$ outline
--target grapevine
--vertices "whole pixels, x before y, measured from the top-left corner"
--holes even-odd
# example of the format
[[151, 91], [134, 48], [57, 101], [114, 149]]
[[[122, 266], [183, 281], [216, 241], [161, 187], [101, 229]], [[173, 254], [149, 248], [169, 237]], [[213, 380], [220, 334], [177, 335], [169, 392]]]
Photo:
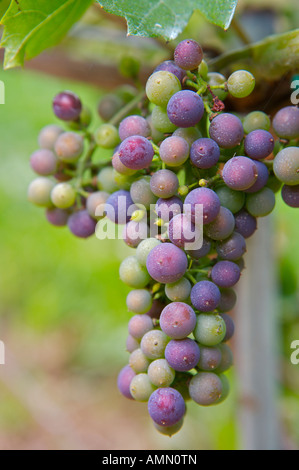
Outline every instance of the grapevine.
[[[255, 87], [255, 77], [247, 70], [235, 71], [227, 78], [218, 73], [210, 72], [199, 43], [190, 39], [180, 42], [174, 52], [174, 60], [161, 63], [148, 79], [145, 90], [126, 89], [122, 94], [108, 95], [101, 100], [98, 111], [104, 122], [93, 134], [90, 130], [91, 113], [74, 93], [67, 91], [58, 94], [53, 101], [53, 112], [67, 127], [50, 124], [42, 129], [38, 138], [39, 148], [30, 158], [31, 167], [38, 177], [31, 182], [28, 191], [29, 201], [45, 209], [47, 220], [56, 227], [67, 226], [76, 237], [89, 238], [108, 220], [123, 227], [122, 236], [125, 243], [137, 251], [122, 261], [119, 272], [120, 279], [132, 289], [127, 298], [127, 308], [133, 314], [129, 322], [126, 346], [129, 355], [128, 364], [118, 374], [118, 388], [126, 398], [148, 403], [149, 414], [157, 430], [171, 436], [181, 428], [186, 410], [186, 401], [191, 400], [202, 406], [219, 405], [229, 395], [229, 383], [225, 374], [233, 364], [232, 352], [228, 344], [234, 333], [234, 323], [229, 313], [236, 304], [235, 288], [244, 268], [243, 256], [246, 251], [246, 239], [252, 236], [257, 228], [257, 218], [266, 216], [273, 211], [279, 190], [285, 203], [291, 207], [299, 208], [299, 107], [287, 106], [278, 111], [272, 120], [263, 112], [257, 111], [241, 116], [225, 111], [225, 97], [245, 98]], [[112, 149], [109, 162], [94, 160], [97, 148]]]

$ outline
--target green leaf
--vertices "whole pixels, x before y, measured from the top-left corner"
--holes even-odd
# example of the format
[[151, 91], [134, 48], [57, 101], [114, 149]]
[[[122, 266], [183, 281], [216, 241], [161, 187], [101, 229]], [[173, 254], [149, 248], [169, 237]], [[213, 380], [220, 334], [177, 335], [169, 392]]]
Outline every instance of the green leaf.
[[128, 24], [128, 34], [140, 36], [161, 36], [168, 40], [174, 39], [180, 34], [187, 24], [194, 10], [200, 10], [203, 15], [211, 22], [225, 29], [228, 28], [233, 17], [238, 0], [97, 0], [104, 9], [108, 12], [116, 15], [125, 17]]
[[2, 19], [9, 6], [11, 2], [11, 0], [0, 0], [0, 20]]
[[84, 13], [91, 4], [93, 0], [19, 0], [19, 6], [14, 0], [11, 4], [6, 14], [2, 20], [4, 27], [3, 37], [0, 46], [6, 48], [5, 54], [4, 67], [6, 69], [17, 66], [23, 65], [25, 58], [30, 59], [41, 53], [44, 49], [56, 45], [65, 35], [72, 26]]
[[297, 29], [283, 34], [270, 36], [259, 42], [233, 52], [224, 54], [213, 60], [208, 65], [215, 70], [219, 71], [232, 64], [240, 62], [257, 70], [261, 77], [273, 80], [278, 79], [287, 73], [294, 70], [298, 70], [299, 66], [299, 29]]

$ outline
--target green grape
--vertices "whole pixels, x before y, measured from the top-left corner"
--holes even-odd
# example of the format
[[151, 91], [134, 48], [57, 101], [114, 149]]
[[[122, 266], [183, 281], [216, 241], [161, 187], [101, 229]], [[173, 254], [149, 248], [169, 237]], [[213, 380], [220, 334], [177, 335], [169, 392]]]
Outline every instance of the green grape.
[[203, 59], [198, 67], [198, 72], [201, 77], [205, 80], [208, 80], [208, 70], [209, 70], [207, 62]]
[[181, 85], [179, 79], [173, 74], [169, 72], [165, 71], [159, 71], [152, 74], [149, 78], [146, 85], [146, 93], [149, 100], [153, 103], [157, 105], [162, 107], [166, 107], [168, 102], [172, 96], [176, 93], [181, 90]]
[[268, 131], [270, 130], [271, 122], [269, 117], [264, 112], [258, 111], [253, 111], [246, 116], [243, 121], [243, 127], [246, 134], [248, 134], [253, 131], [255, 130], [262, 129]]
[[282, 182], [278, 180], [274, 174], [270, 174], [267, 182], [266, 187], [268, 187], [275, 193], [276, 193], [281, 189], [282, 183]]
[[291, 186], [299, 184], [299, 147], [286, 147], [277, 154], [274, 160], [273, 169], [275, 176], [281, 181], [286, 184]]
[[162, 241], [155, 239], [157, 238], [147, 238], [149, 239], [142, 240], [140, 244], [138, 246], [136, 250], [136, 255], [137, 259], [140, 264], [141, 265], [145, 267], [148, 254], [154, 247], [162, 243], [160, 242]]
[[253, 75], [249, 72], [245, 70], [238, 70], [229, 76], [227, 84], [229, 92], [231, 95], [237, 98], [243, 98], [251, 94], [254, 89], [255, 85], [255, 79]]
[[74, 205], [74, 204], [76, 200], [76, 193], [73, 187], [69, 183], [63, 182], [58, 184], [53, 188], [53, 189], [51, 193], [51, 199], [53, 203], [57, 208], [61, 209], [65, 209], [69, 208]]
[[118, 189], [119, 189], [115, 181], [114, 176], [114, 169], [111, 167], [104, 167], [98, 174], [97, 178], [98, 188], [108, 193], [112, 193]]
[[150, 187], [150, 183], [151, 177], [149, 176], [145, 176], [134, 181], [131, 185], [130, 190], [130, 194], [132, 199], [135, 204], [140, 204], [144, 206], [148, 211], [151, 205], [156, 203], [157, 198], [152, 192]]
[[194, 142], [202, 137], [201, 133], [197, 128], [193, 127], [189, 127], [189, 128], [177, 128], [173, 134], [174, 136], [178, 136], [186, 140], [190, 147], [191, 147]]
[[145, 356], [152, 360], [156, 359], [163, 358], [165, 349], [170, 339], [165, 333], [160, 330], [152, 330], [144, 334], [140, 344], [140, 347]]
[[226, 326], [224, 321], [220, 315], [214, 314], [200, 314], [197, 318], [196, 326], [194, 332], [194, 336], [197, 341], [204, 346], [215, 346], [221, 343], [225, 337], [226, 331]]
[[83, 106], [79, 119], [76, 121], [72, 121], [68, 122], [68, 127], [73, 130], [79, 130], [83, 128], [88, 128], [91, 123], [92, 119], [92, 115], [90, 109], [83, 105]]
[[130, 367], [133, 369], [136, 374], [144, 372], [146, 372], [150, 364], [150, 363], [149, 359], [144, 355], [140, 348], [139, 348], [135, 350], [130, 354], [129, 363]]
[[113, 170], [113, 174], [114, 182], [116, 183], [117, 187], [117, 188], [129, 191], [132, 183], [132, 179], [131, 176], [133, 175], [127, 175], [118, 173], [114, 168]]
[[174, 132], [177, 128], [178, 127], [171, 123], [168, 117], [167, 112], [166, 110], [158, 106], [155, 106], [152, 113], [152, 124], [154, 128], [160, 132], [166, 133], [170, 133]]
[[191, 288], [191, 284], [188, 279], [187, 279], [183, 277], [178, 281], [174, 283], [165, 285], [165, 293], [168, 298], [172, 301], [177, 302], [186, 300], [190, 296]]
[[140, 265], [140, 264], [135, 256], [128, 257], [121, 263], [119, 272], [120, 278], [124, 283], [133, 288], [142, 288], [146, 286], [150, 281], [150, 277], [146, 269]]
[[153, 300], [152, 296], [148, 290], [144, 289], [135, 289], [137, 290], [132, 290], [128, 295], [126, 300], [129, 311], [136, 313], [141, 314], [148, 312], [152, 306]]
[[170, 437], [179, 432], [183, 425], [184, 420], [182, 418], [179, 422], [173, 425], [169, 426], [163, 426], [158, 424], [153, 421], [154, 426], [157, 431], [164, 435], [166, 435]]
[[[215, 72], [209, 72], [207, 78], [210, 86], [222, 86], [226, 83], [226, 79], [222, 74]], [[215, 88], [215, 90], [213, 87], [212, 91], [221, 101], [225, 100], [228, 94], [224, 89], [218, 88], [220, 89]]]
[[220, 404], [228, 397], [230, 390], [230, 386], [229, 382], [227, 378], [224, 374], [219, 374], [221, 375], [218, 375], [222, 383], [222, 393], [220, 398], [219, 399], [216, 403], [216, 404]]
[[133, 397], [136, 401], [145, 402], [147, 402], [150, 396], [156, 388], [151, 382], [147, 374], [145, 373], [140, 373], [133, 377], [133, 378], [130, 384], [130, 392]]
[[235, 191], [231, 189], [225, 185], [221, 185], [216, 188], [215, 191], [218, 196], [220, 200], [221, 206], [225, 207], [231, 211], [232, 213], [236, 213], [240, 210], [241, 210], [245, 203], [245, 193], [244, 193], [240, 191]]
[[167, 387], [171, 385], [175, 377], [175, 372], [169, 365], [166, 359], [157, 359], [150, 363], [148, 370], [148, 375], [150, 380], [155, 386], [160, 387]]
[[40, 177], [33, 180], [29, 186], [28, 191], [28, 200], [32, 203], [38, 206], [45, 207], [49, 207], [52, 205], [51, 198], [51, 192], [55, 184], [51, 179], [44, 177]]
[[120, 142], [118, 131], [116, 127], [114, 125], [106, 123], [107, 124], [103, 124], [96, 130], [95, 134], [95, 138], [96, 142], [99, 146], [103, 148], [110, 149], [116, 147]]
[[248, 194], [246, 200], [246, 208], [249, 213], [255, 217], [263, 217], [269, 214], [273, 211], [275, 204], [275, 193], [269, 188], [265, 187], [256, 193]]

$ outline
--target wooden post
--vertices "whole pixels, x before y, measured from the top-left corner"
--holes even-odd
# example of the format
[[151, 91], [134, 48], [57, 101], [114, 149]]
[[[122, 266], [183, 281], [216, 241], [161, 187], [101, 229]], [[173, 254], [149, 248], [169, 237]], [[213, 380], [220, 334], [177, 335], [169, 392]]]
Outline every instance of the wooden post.
[[240, 400], [238, 410], [239, 429], [241, 438], [240, 447], [245, 450], [276, 450], [281, 448], [278, 414], [277, 391], [277, 383], [279, 360], [278, 350], [280, 341], [277, 328], [277, 307], [275, 253], [273, 253], [273, 222], [270, 216], [259, 220], [258, 229], [252, 238], [247, 240], [246, 268], [243, 272], [238, 289], [238, 301], [236, 309], [235, 360], [237, 368], [237, 384]]

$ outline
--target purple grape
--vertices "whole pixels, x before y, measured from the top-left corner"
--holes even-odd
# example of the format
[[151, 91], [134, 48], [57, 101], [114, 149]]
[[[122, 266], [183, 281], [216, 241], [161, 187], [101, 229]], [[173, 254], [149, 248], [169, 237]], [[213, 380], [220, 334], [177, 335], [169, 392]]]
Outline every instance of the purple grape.
[[57, 164], [58, 160], [56, 155], [51, 150], [45, 149], [40, 149], [33, 153], [30, 158], [30, 165], [34, 172], [42, 176], [52, 175], [56, 172], [57, 168]]
[[52, 124], [44, 127], [40, 132], [38, 139], [38, 143], [40, 148], [43, 149], [54, 150], [54, 147], [57, 140], [60, 134], [62, 134], [64, 131], [61, 127], [54, 124]]
[[198, 242], [201, 238], [201, 234], [200, 229], [196, 228], [194, 224], [189, 220], [185, 214], [179, 214], [172, 218], [169, 224], [168, 230], [169, 238], [172, 243], [180, 248], [185, 248], [186, 245], [190, 244], [194, 244]]
[[217, 308], [221, 298], [220, 289], [212, 282], [203, 280], [199, 282], [194, 285], [191, 291], [191, 301], [193, 306], [198, 310], [202, 312], [208, 312], [212, 311]]
[[237, 299], [236, 292], [232, 289], [222, 289], [220, 290], [221, 294], [221, 297], [220, 302], [217, 308], [221, 312], [227, 312], [233, 309], [235, 306]]
[[112, 221], [117, 224], [124, 224], [129, 222], [131, 217], [130, 213], [129, 208], [134, 205], [129, 192], [124, 190], [119, 190], [110, 195], [106, 202], [105, 206], [105, 210], [108, 218]]
[[166, 71], [172, 73], [180, 80], [181, 84], [183, 80], [186, 75], [186, 72], [181, 68], [173, 61], [171, 60], [167, 60], [158, 65], [155, 69], [154, 72], [162, 71]]
[[190, 306], [185, 303], [181, 302], [172, 302], [165, 307], [162, 312], [160, 318], [160, 326], [162, 330], [165, 334], [171, 338], [176, 339], [183, 339], [187, 337], [194, 329], [196, 324], [196, 315], [194, 311]]
[[57, 227], [60, 227], [68, 225], [67, 224], [68, 219], [70, 215], [68, 211], [66, 210], [55, 208], [50, 208], [46, 210], [46, 217], [48, 221], [48, 222]]
[[158, 171], [151, 177], [150, 186], [151, 190], [155, 196], [163, 198], [169, 198], [175, 195], [177, 191], [179, 186], [179, 182], [177, 177], [175, 173], [170, 170], [164, 169]]
[[192, 91], [188, 90], [183, 90], [174, 94], [170, 99], [167, 106], [167, 114], [169, 119], [172, 123], [178, 127], [185, 128], [192, 127], [199, 123], [203, 116], [204, 112], [204, 106], [202, 98], [196, 93]]
[[132, 380], [136, 375], [136, 374], [131, 368], [128, 364], [120, 372], [118, 376], [117, 383], [118, 388], [122, 395], [129, 399], [133, 399], [133, 398], [130, 392], [130, 385]]
[[239, 232], [234, 232], [229, 238], [217, 244], [216, 250], [220, 258], [232, 261], [237, 260], [242, 257], [246, 250], [246, 242], [243, 236]]
[[119, 153], [116, 151], [113, 156], [112, 158], [112, 162], [111, 162], [113, 167], [119, 174], [128, 176], [132, 175], [137, 172], [136, 171], [128, 168], [121, 162], [119, 157]]
[[233, 337], [235, 329], [235, 326], [233, 320], [230, 315], [226, 314], [227, 313], [222, 313], [221, 316], [223, 319], [226, 325], [226, 334], [224, 339], [223, 342], [227, 342]]
[[235, 232], [237, 232], [241, 234], [244, 238], [248, 238], [251, 237], [256, 230], [257, 228], [257, 219], [246, 211], [247, 210], [242, 210], [235, 214]]
[[226, 343], [219, 345], [222, 357], [220, 365], [217, 368], [215, 372], [218, 374], [225, 372], [230, 369], [233, 364], [233, 356], [232, 352], [230, 348]]
[[211, 137], [219, 146], [223, 148], [228, 149], [232, 148], [240, 144], [244, 136], [244, 132], [241, 120], [233, 114], [224, 113], [218, 115], [212, 120], [209, 131]]
[[177, 136], [170, 136], [163, 141], [160, 146], [160, 157], [163, 162], [172, 167], [176, 167], [181, 165], [186, 162], [189, 156], [189, 145], [187, 141], [181, 137]]
[[221, 352], [219, 348], [215, 346], [216, 347], [201, 346], [200, 349], [200, 359], [197, 366], [198, 369], [202, 370], [207, 372], [215, 370], [220, 364], [222, 359]]
[[178, 197], [177, 196], [173, 196], [173, 197], [166, 199], [159, 198], [156, 204], [155, 209], [156, 212], [158, 217], [166, 222], [168, 222], [175, 216], [183, 212], [183, 204], [182, 200]]
[[278, 111], [274, 117], [273, 122], [273, 127], [276, 134], [281, 138], [290, 140], [295, 139], [299, 137], [299, 108], [295, 106], [287, 106]]
[[76, 236], [80, 238], [87, 238], [91, 236], [95, 233], [96, 222], [89, 214], [87, 210], [81, 210], [74, 213], [69, 217], [68, 222], [68, 226], [71, 232]]
[[176, 64], [180, 67], [185, 70], [194, 70], [199, 66], [202, 61], [203, 57], [203, 51], [200, 45], [195, 41], [191, 39], [187, 39], [180, 42], [177, 46], [174, 52], [174, 59]]
[[232, 287], [239, 281], [241, 273], [240, 274], [240, 269], [237, 264], [230, 261], [219, 261], [213, 266], [211, 273], [211, 277], [214, 283], [220, 287], [228, 288]]
[[133, 337], [137, 339], [141, 339], [145, 334], [153, 329], [153, 322], [151, 318], [147, 315], [143, 314], [136, 314], [131, 318], [129, 322], [128, 327], [129, 334]]
[[218, 214], [215, 220], [209, 224], [205, 228], [205, 234], [209, 237], [214, 240], [223, 240], [229, 237], [232, 233], [234, 229], [235, 224], [235, 220], [233, 215], [230, 210], [226, 208], [221, 206]]
[[258, 129], [260, 130], [255, 130], [251, 132], [246, 136], [244, 144], [246, 154], [251, 158], [255, 160], [260, 160], [265, 158], [269, 156], [273, 152], [274, 146], [274, 139], [270, 132], [262, 129]]
[[284, 202], [289, 206], [294, 208], [298, 208], [299, 206], [299, 185], [293, 186], [284, 185], [282, 188], [281, 195]]
[[153, 319], [159, 319], [162, 312], [166, 305], [161, 300], [157, 299], [156, 298], [153, 302], [151, 309], [147, 312], [146, 311], [146, 315], [150, 316]]
[[151, 133], [150, 125], [143, 117], [136, 115], [131, 115], [122, 120], [119, 126], [119, 136], [122, 141], [129, 137], [138, 136], [149, 137]]
[[188, 371], [194, 368], [198, 363], [200, 356], [200, 351], [199, 347], [195, 341], [188, 338], [178, 340], [171, 340], [166, 347], [165, 352], [165, 357], [169, 365], [176, 371]]
[[191, 147], [190, 156], [192, 162], [195, 167], [202, 169], [207, 169], [211, 168], [218, 163], [220, 156], [220, 149], [216, 142], [209, 138], [200, 138], [193, 143]]
[[[212, 222], [217, 216], [220, 210], [220, 202], [219, 198], [216, 193], [212, 190], [208, 188], [198, 188], [191, 191], [187, 196], [185, 200], [184, 207], [186, 215], [191, 219], [194, 224], [199, 223], [208, 224]], [[199, 204], [203, 205], [203, 220], [197, 220], [196, 213], [196, 206], [201, 205]]]
[[133, 170], [137, 170], [144, 169], [150, 166], [154, 155], [154, 150], [152, 145], [149, 140], [142, 136], [137, 135], [126, 138], [120, 145], [118, 150], [119, 156], [121, 163], [127, 167]]
[[222, 175], [225, 183], [228, 187], [234, 190], [245, 190], [253, 186], [256, 181], [258, 177], [258, 169], [256, 163], [247, 157], [241, 156], [236, 156], [227, 161], [224, 166]]
[[158, 245], [151, 250], [147, 258], [146, 265], [150, 276], [158, 282], [166, 284], [167, 283], [173, 283], [179, 280], [185, 273], [188, 266], [188, 262], [186, 254], [180, 249], [171, 243], [162, 243], [164, 244]]
[[208, 239], [204, 237], [203, 240], [203, 244], [201, 248], [197, 250], [187, 250], [187, 252], [192, 258], [197, 260], [204, 257], [209, 254], [209, 253], [211, 249], [211, 241]]
[[131, 353], [140, 347], [139, 341], [137, 339], [130, 335], [128, 335], [126, 342], [126, 350], [130, 353]]
[[82, 104], [78, 96], [71, 92], [66, 91], [59, 94], [54, 98], [53, 103], [53, 109], [56, 116], [60, 119], [66, 121], [70, 121], [77, 120], [80, 116], [82, 109]]
[[267, 184], [269, 177], [269, 172], [267, 166], [263, 163], [259, 161], [255, 161], [255, 164], [257, 168], [258, 174], [257, 180], [255, 182], [249, 189], [245, 190], [246, 193], [250, 193], [257, 192], [263, 188]]
[[174, 425], [180, 421], [183, 417], [185, 413], [185, 403], [183, 398], [181, 394], [176, 390], [170, 387], [160, 388], [153, 392], [149, 399], [148, 405], [148, 409], [150, 416], [155, 423], [161, 426], [170, 426]]
[[132, 248], [136, 248], [142, 240], [146, 239], [149, 233], [149, 228], [146, 222], [145, 221], [137, 222], [133, 220], [130, 220], [125, 226], [123, 230], [123, 238], [126, 244]]

